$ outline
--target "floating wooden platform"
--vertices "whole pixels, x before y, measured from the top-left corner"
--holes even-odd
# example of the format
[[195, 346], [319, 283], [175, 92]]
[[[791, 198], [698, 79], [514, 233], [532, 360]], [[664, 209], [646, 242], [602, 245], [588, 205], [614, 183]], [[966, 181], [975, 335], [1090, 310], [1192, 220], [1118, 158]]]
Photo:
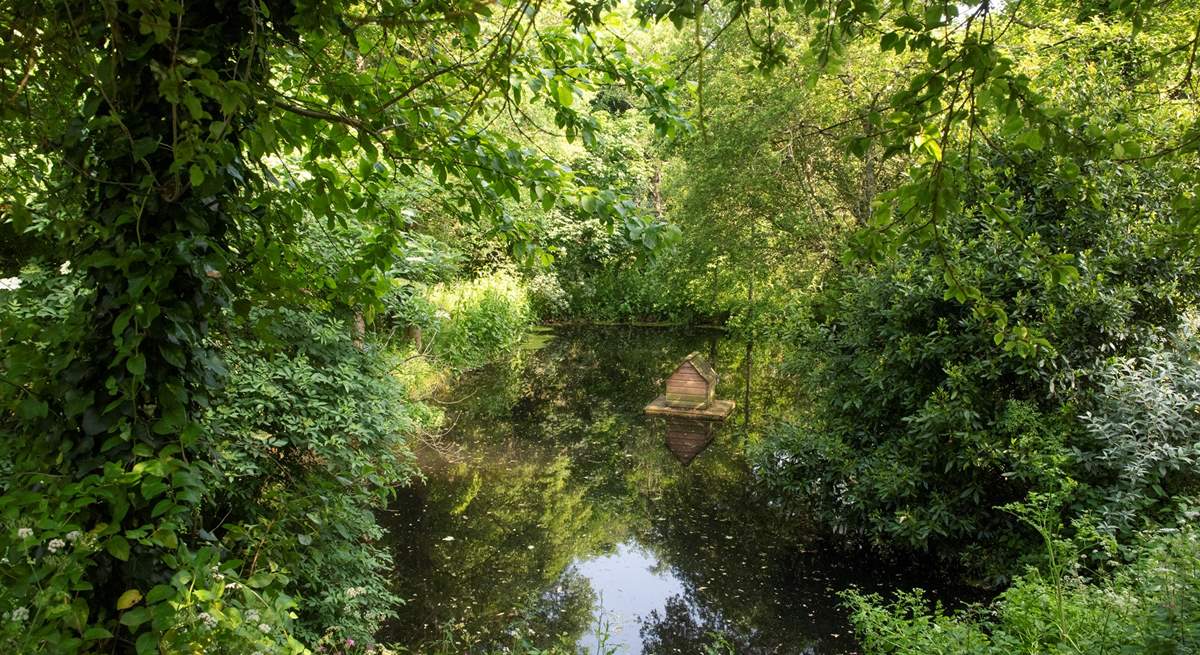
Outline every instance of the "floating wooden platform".
[[735, 402], [731, 400], [714, 400], [707, 408], [681, 408], [668, 406], [665, 394], [661, 395], [644, 408], [645, 414], [660, 416], [669, 416], [713, 420], [723, 420], [731, 414], [735, 406]]

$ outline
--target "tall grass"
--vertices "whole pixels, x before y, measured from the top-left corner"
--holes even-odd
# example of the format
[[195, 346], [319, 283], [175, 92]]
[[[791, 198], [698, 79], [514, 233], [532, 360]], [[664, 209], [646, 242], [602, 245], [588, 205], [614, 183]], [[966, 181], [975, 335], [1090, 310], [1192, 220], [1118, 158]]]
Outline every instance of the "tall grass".
[[526, 289], [517, 278], [506, 272], [497, 272], [488, 276], [469, 280], [437, 285], [428, 292], [428, 299], [435, 309], [430, 328], [430, 350], [436, 360], [452, 368], [465, 369], [477, 367], [500, 358], [514, 349], [520, 342], [535, 318]]

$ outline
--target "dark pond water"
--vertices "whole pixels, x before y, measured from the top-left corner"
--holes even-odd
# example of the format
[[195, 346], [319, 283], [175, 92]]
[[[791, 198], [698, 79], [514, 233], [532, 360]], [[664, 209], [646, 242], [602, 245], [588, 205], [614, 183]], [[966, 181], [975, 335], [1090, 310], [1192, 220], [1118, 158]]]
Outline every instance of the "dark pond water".
[[[701, 653], [718, 633], [743, 654], [841, 654], [857, 650], [837, 593], [850, 587], [883, 592], [897, 588], [945, 589], [947, 585], [915, 566], [823, 544], [801, 520], [782, 520], [755, 490], [742, 445], [767, 417], [785, 415], [796, 403], [796, 391], [772, 374], [770, 358], [755, 352], [749, 392], [746, 383], [747, 347], [712, 332], [638, 328], [588, 328], [534, 333], [518, 358], [464, 376], [446, 393], [449, 432], [421, 455], [426, 482], [403, 490], [384, 517], [394, 543], [396, 587], [408, 602], [380, 638], [409, 645], [430, 644], [450, 630], [460, 637], [454, 653], [513, 643], [516, 635], [542, 645], [566, 641], [589, 653]], [[677, 363], [692, 350], [704, 352], [722, 375], [717, 396], [739, 402], [733, 417], [711, 430], [713, 440], [696, 455], [706, 429], [647, 417], [642, 412]]]

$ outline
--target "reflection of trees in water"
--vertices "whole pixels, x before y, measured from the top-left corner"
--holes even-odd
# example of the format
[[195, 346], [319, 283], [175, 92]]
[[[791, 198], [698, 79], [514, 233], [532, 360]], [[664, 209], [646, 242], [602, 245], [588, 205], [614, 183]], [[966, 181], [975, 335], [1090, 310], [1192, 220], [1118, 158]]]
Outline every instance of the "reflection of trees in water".
[[[746, 507], [747, 472], [734, 438], [727, 432], [717, 437], [710, 449], [684, 470], [664, 445], [664, 424], [644, 418], [640, 408], [661, 391], [663, 380], [685, 354], [701, 348], [709, 335], [676, 330], [566, 330], [535, 352], [464, 375], [438, 397], [447, 402], [451, 438], [470, 458], [458, 464], [442, 463], [427, 470], [428, 484], [403, 490], [386, 520], [394, 540], [397, 591], [410, 600], [386, 637], [414, 645], [437, 637], [444, 624], [459, 624], [480, 643], [505, 639], [503, 633], [520, 611], [526, 614], [526, 626], [542, 636], [583, 634], [589, 628], [594, 597], [587, 581], [569, 567], [572, 560], [595, 555], [634, 534], [694, 588], [703, 584], [716, 553], [690, 553], [686, 540], [709, 534], [716, 540], [733, 527], [691, 516], [723, 495], [725, 506], [709, 516], [754, 522], [756, 510]], [[722, 341], [717, 359], [729, 397], [736, 394], [742, 345]], [[744, 624], [762, 610], [723, 611]], [[715, 607], [740, 600], [708, 598], [704, 604]], [[667, 519], [682, 533], [653, 525]], [[781, 389], [776, 385], [757, 385], [758, 389]], [[763, 590], [746, 586], [751, 597]]]
[[744, 634], [706, 606], [696, 604], [691, 596], [674, 595], [667, 600], [663, 611], [653, 610], [649, 616], [639, 619], [643, 653], [647, 655], [690, 655], [703, 653], [706, 647], [714, 643], [714, 635], [720, 634], [738, 655], [756, 655], [780, 652], [774, 649], [762, 649], [755, 646], [754, 633]]
[[[729, 640], [738, 654], [802, 654], [817, 645], [830, 627], [845, 619], [833, 606], [838, 602], [824, 589], [830, 580], [808, 578], [798, 569], [796, 553], [805, 549], [806, 537], [797, 531], [798, 526], [782, 522], [754, 492], [736, 458], [725, 450], [732, 446], [718, 438], [712, 447], [717, 453], [700, 457], [666, 489], [655, 510], [659, 517], [648, 531], [638, 533], [637, 539], [671, 567], [671, 573], [683, 583], [686, 593], [669, 601], [664, 612], [653, 614], [642, 623], [641, 634], [645, 653], [703, 653], [703, 647], [713, 642], [710, 632], [718, 632]], [[822, 644], [821, 652], [842, 652], [837, 644]], [[812, 612], [800, 604], [808, 601]]]
[[695, 653], [703, 652], [704, 646], [712, 641], [710, 634], [715, 632], [728, 634], [727, 626], [721, 625], [720, 617], [703, 607], [697, 607], [688, 599], [678, 594], [667, 599], [663, 612], [654, 609], [648, 617], [639, 618], [640, 634], [643, 644], [643, 652], [649, 655], [657, 655]]
[[579, 553], [591, 550], [611, 532], [583, 501], [581, 490], [571, 485], [569, 459], [559, 456], [548, 461], [510, 461], [496, 467], [450, 466], [431, 472], [428, 485], [405, 491], [392, 513], [384, 517], [395, 540], [397, 591], [408, 599], [385, 636], [413, 644], [437, 639], [445, 625], [461, 624], [460, 632], [485, 643], [498, 638], [523, 613], [526, 625], [542, 637], [565, 632], [576, 638], [590, 621], [591, 591], [585, 580], [567, 579], [557, 584], [560, 574]]
[[555, 585], [544, 592], [527, 615], [530, 624], [542, 634], [559, 636], [566, 635], [571, 642], [577, 641], [591, 626], [592, 609], [595, 605], [597, 597], [588, 579], [572, 567], [566, 570]]

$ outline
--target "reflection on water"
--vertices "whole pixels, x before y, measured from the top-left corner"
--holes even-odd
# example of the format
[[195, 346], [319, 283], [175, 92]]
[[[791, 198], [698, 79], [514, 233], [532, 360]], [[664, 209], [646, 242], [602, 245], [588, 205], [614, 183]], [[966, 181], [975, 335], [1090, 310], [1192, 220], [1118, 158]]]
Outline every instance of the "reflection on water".
[[[606, 645], [623, 648], [623, 652], [640, 653], [641, 639], [637, 628], [639, 620], [666, 609], [666, 601], [685, 592], [684, 584], [650, 552], [632, 540], [627, 543], [619, 544], [612, 553], [580, 561], [573, 565], [573, 573], [580, 575], [588, 580], [598, 600], [592, 611], [593, 625], [608, 626]], [[599, 648], [599, 637], [594, 630], [584, 634], [579, 644], [586, 652], [595, 653]]]
[[686, 466], [714, 440], [715, 421], [675, 417], [666, 417], [665, 424], [666, 445], [680, 463]]
[[836, 593], [851, 586], [883, 591], [900, 586], [943, 587], [920, 573], [869, 556], [829, 550], [809, 538], [805, 525], [780, 520], [753, 488], [742, 450], [757, 417], [739, 412], [722, 424], [644, 417], [641, 407], [661, 392], [663, 380], [689, 351], [705, 351], [721, 375], [717, 396], [744, 398], [758, 416], [779, 416], [795, 405], [795, 391], [771, 376], [770, 362], [757, 353], [754, 385], [745, 386], [747, 345], [722, 339], [719, 333], [654, 329], [594, 328], [539, 334], [535, 345], [513, 360], [462, 377], [445, 396], [450, 428], [445, 445], [420, 453], [427, 481], [402, 490], [383, 519], [391, 533], [396, 559], [395, 586], [408, 603], [380, 638], [413, 645], [437, 640], [448, 625], [460, 638], [458, 652], [512, 642], [514, 631], [543, 645], [566, 640], [594, 653], [596, 624], [607, 625], [608, 643], [627, 653], [700, 653], [716, 631], [743, 653], [850, 653], [855, 647]]

